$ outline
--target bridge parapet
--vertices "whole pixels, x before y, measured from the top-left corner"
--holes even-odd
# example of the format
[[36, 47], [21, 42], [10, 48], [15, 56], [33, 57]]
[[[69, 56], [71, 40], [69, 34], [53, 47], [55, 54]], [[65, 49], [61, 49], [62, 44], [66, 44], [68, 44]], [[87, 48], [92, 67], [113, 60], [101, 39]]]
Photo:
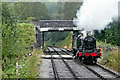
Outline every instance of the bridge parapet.
[[73, 22], [72, 20], [32, 20], [31, 22], [36, 25], [39, 26], [41, 27], [39, 28], [52, 27], [53, 29], [53, 27], [57, 28], [55, 27], [76, 27]]

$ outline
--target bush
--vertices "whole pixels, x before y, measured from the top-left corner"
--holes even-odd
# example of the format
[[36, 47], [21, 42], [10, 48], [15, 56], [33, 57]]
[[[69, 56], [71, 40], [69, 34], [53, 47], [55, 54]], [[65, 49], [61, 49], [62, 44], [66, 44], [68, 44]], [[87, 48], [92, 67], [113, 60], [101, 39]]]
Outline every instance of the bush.
[[119, 61], [120, 57], [118, 51], [114, 50], [110, 51], [104, 51], [103, 54], [103, 59], [101, 61], [102, 64], [111, 69], [116, 71], [120, 71], [120, 59]]

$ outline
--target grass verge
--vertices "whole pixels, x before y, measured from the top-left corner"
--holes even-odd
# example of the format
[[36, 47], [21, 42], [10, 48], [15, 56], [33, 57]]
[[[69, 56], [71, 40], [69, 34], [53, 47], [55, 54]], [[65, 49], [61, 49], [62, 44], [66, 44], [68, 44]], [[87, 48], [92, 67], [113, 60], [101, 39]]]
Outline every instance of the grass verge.
[[119, 54], [118, 51], [113, 50], [111, 51], [104, 51], [103, 59], [102, 59], [100, 63], [113, 70], [118, 71], [120, 72], [120, 55], [119, 57], [120, 52]]
[[120, 52], [119, 54], [117, 46], [112, 45], [110, 44], [106, 44], [106, 50], [105, 47], [105, 43], [103, 42], [97, 42], [97, 47], [101, 46], [100, 47], [104, 50], [102, 52], [103, 56], [102, 54], [102, 59], [100, 60], [100, 64], [104, 65], [104, 66], [116, 71], [119, 71], [120, 73]]

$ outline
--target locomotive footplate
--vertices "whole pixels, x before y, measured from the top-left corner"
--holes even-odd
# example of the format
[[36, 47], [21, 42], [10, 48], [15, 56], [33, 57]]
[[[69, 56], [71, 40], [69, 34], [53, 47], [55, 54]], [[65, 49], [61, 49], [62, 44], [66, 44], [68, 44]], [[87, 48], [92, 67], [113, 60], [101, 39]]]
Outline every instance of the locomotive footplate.
[[78, 56], [80, 61], [85, 62], [96, 63], [98, 58], [100, 58], [102, 56], [102, 52], [101, 54], [99, 49], [95, 49], [93, 50], [83, 50], [83, 52], [78, 51], [80, 52], [78, 52], [79, 55]]
[[79, 53], [79, 56], [84, 57], [90, 57], [88, 56], [98, 57], [102, 56], [102, 52], [101, 54], [99, 49], [95, 49], [93, 50], [83, 50], [82, 53], [80, 49]]
[[79, 53], [79, 56], [82, 57], [91, 57], [89, 56], [93, 57], [96, 57], [97, 58], [103, 55], [101, 54], [103, 53]]

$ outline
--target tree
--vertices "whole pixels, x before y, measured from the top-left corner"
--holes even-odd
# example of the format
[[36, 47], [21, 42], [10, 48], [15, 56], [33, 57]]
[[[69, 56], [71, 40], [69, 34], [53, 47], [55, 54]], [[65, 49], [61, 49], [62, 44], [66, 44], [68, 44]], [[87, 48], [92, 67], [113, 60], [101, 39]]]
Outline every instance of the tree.
[[94, 30], [94, 36], [98, 41], [100, 39], [100, 35], [99, 30]]
[[119, 45], [120, 37], [120, 26], [119, 28], [120, 22], [119, 24], [118, 20], [114, 19], [113, 22], [111, 22], [105, 30], [105, 36], [108, 42], [119, 46], [120, 44]]
[[50, 13], [51, 19], [57, 20], [61, 20], [64, 19], [63, 16], [63, 9], [64, 3], [62, 2], [49, 2], [51, 3], [46, 3], [46, 5], [48, 8]]
[[63, 15], [64, 15], [64, 19], [71, 20], [73, 20], [76, 16], [77, 11], [80, 7], [82, 3], [80, 2], [67, 2], [64, 4]]
[[16, 22], [13, 15], [12, 16], [12, 12], [11, 14], [8, 7], [8, 4], [7, 3], [3, 3], [2, 6], [2, 45], [3, 49], [2, 47], [2, 52], [3, 56], [2, 54], [3, 60], [5, 56], [7, 57], [11, 57], [11, 54], [12, 56], [14, 52], [13, 48], [14, 50], [14, 44], [16, 41]]
[[45, 4], [40, 2], [26, 2], [28, 3], [24, 2], [22, 3], [14, 3], [14, 7], [15, 13], [18, 15], [16, 15], [19, 20], [25, 20], [29, 17], [34, 17], [39, 20], [46, 19], [50, 19], [50, 15], [48, 10]]

